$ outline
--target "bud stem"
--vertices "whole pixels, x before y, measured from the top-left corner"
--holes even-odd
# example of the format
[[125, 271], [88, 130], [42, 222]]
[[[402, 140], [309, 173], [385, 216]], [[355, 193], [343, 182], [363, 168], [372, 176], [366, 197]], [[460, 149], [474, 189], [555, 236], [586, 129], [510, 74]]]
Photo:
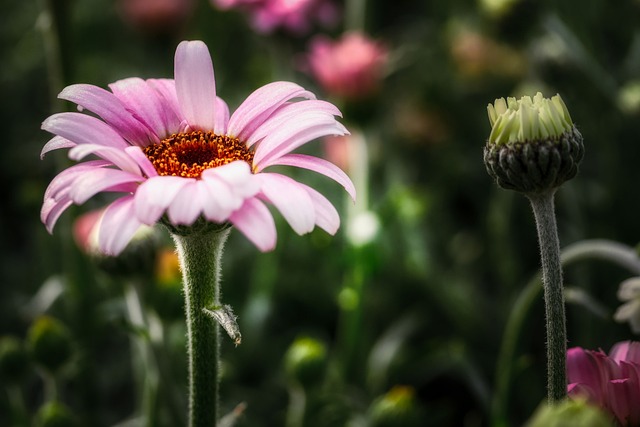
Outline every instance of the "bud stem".
[[219, 305], [219, 289], [220, 265], [222, 250], [230, 229], [226, 229], [204, 233], [197, 232], [187, 235], [172, 234], [176, 244], [183, 276], [183, 284], [187, 329], [187, 347], [189, 367], [189, 427], [210, 427], [216, 425], [218, 405], [219, 332], [218, 324], [205, 313], [204, 308]]
[[539, 193], [530, 193], [526, 195], [530, 200], [536, 223], [540, 248], [546, 319], [547, 349], [547, 372], [548, 380], [547, 384], [548, 400], [551, 404], [558, 402], [566, 397], [566, 324], [559, 242], [554, 207], [554, 197], [555, 189]]

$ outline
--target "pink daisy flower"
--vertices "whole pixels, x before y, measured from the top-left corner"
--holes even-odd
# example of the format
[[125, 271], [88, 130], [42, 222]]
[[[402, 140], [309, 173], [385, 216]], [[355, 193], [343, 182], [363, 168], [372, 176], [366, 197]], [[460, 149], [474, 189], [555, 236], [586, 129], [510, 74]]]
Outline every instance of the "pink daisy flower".
[[228, 105], [217, 96], [212, 62], [206, 45], [200, 41], [184, 41], [178, 46], [175, 56], [175, 80], [128, 78], [108, 85], [111, 91], [87, 84], [70, 85], [58, 97], [73, 102], [98, 116], [74, 112], [54, 114], [43, 122], [42, 129], [55, 135], [43, 148], [42, 155], [54, 149], [69, 148], [69, 158], [79, 161], [93, 154], [99, 159], [83, 161], [64, 170], [53, 179], [45, 193], [41, 219], [50, 233], [61, 214], [72, 204], [82, 204], [95, 195], [104, 192], [115, 193], [119, 196], [105, 209], [98, 233], [99, 248], [107, 254], [119, 254], [138, 229], [161, 221], [170, 226], [189, 226], [198, 221], [233, 225], [262, 251], [274, 249], [276, 241], [276, 231], [273, 218], [265, 202], [275, 206], [298, 234], [309, 233], [316, 225], [333, 235], [337, 230], [340, 222], [337, 211], [329, 201], [317, 191], [282, 174], [264, 171], [268, 167], [278, 165], [299, 167], [320, 173], [340, 183], [354, 199], [356, 194], [353, 185], [345, 173], [332, 163], [316, 157], [290, 152], [314, 139], [330, 135], [344, 135], [349, 133], [335, 118], [341, 114], [333, 104], [315, 99], [314, 95], [296, 84], [288, 82], [274, 82], [257, 89], [230, 115]]

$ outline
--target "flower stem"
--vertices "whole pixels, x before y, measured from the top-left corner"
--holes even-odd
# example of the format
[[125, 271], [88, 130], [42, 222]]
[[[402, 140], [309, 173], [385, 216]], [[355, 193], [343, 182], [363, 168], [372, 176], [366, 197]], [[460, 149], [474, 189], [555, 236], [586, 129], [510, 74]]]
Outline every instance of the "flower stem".
[[547, 382], [548, 402], [553, 403], [558, 402], [566, 397], [566, 350], [567, 346], [566, 323], [559, 242], [554, 207], [554, 190], [541, 193], [528, 194], [534, 214], [537, 227], [541, 258], [546, 320], [547, 348]]
[[229, 228], [206, 233], [194, 233], [187, 235], [172, 234], [177, 248], [183, 275], [183, 283], [187, 329], [187, 346], [189, 366], [189, 427], [208, 427], [215, 426], [217, 420], [218, 398], [219, 337], [219, 330], [217, 322], [209, 317], [202, 309], [219, 305], [219, 291], [220, 263], [223, 246], [229, 233]]
[[[522, 333], [525, 321], [540, 292], [541, 277], [538, 272], [527, 284], [522, 290], [513, 304], [505, 329], [497, 362], [496, 377], [496, 389], [493, 396], [491, 425], [495, 427], [509, 426], [506, 411], [509, 406], [509, 391], [518, 340]], [[585, 260], [597, 260], [608, 261], [630, 271], [635, 274], [640, 274], [640, 259], [635, 249], [618, 242], [600, 239], [584, 240], [565, 247], [561, 253], [561, 265], [566, 266]]]

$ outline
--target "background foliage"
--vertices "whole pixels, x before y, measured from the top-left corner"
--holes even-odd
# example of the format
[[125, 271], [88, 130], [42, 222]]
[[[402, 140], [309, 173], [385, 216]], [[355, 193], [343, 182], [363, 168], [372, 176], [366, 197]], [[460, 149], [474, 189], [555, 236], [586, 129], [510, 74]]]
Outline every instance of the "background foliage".
[[[364, 24], [367, 34], [384, 41], [392, 51], [390, 69], [378, 95], [364, 103], [342, 104], [346, 127], [363, 131], [369, 148], [369, 209], [378, 216], [382, 228], [364, 248], [350, 245], [343, 229], [333, 239], [320, 230], [300, 238], [278, 219], [279, 241], [275, 252], [262, 255], [238, 233], [233, 232], [224, 257], [223, 298], [236, 309], [244, 342], [235, 349], [230, 339], [223, 344], [222, 412], [247, 402], [237, 426], [282, 426], [302, 395], [306, 396], [305, 426], [375, 425], [384, 393], [401, 420], [404, 400], [417, 426], [521, 425], [543, 399], [545, 362], [542, 300], [539, 295], [518, 336], [504, 419], [492, 412], [501, 341], [514, 300], [537, 271], [538, 256], [532, 216], [525, 197], [498, 189], [483, 170], [482, 147], [490, 130], [484, 106], [499, 96], [560, 92], [585, 139], [586, 155], [577, 178], [565, 185], [556, 196], [561, 245], [601, 237], [634, 246], [640, 235], [638, 212], [640, 97], [633, 89], [640, 81], [640, 2], [595, 0], [563, 2], [512, 0], [501, 14], [491, 14], [483, 4], [469, 0], [368, 1]], [[263, 35], [253, 32], [240, 12], [215, 10], [207, 1], [198, 1], [188, 23], [153, 35], [125, 21], [119, 4], [111, 1], [4, 1], [0, 22], [0, 115], [4, 122], [0, 158], [0, 334], [26, 340], [33, 321], [45, 314], [58, 319], [69, 331], [73, 356], [55, 376], [57, 400], [67, 406], [79, 425], [179, 425], [184, 422], [186, 369], [179, 279], [159, 277], [148, 255], [130, 255], [127, 266], [96, 260], [80, 252], [71, 238], [72, 219], [101, 204], [99, 200], [67, 212], [51, 237], [38, 220], [42, 197], [49, 180], [69, 162], [61, 152], [40, 160], [39, 151], [48, 138], [39, 125], [49, 115], [72, 107], [54, 99], [62, 84], [89, 83], [102, 87], [123, 77], [172, 77], [174, 48], [181, 39], [202, 39], [208, 44], [215, 66], [219, 93], [233, 108], [256, 87], [279, 78], [296, 81], [328, 98], [298, 66], [311, 35], [295, 37], [282, 33]], [[617, 285], [631, 273], [603, 262], [583, 262], [565, 269], [565, 283], [591, 296], [568, 304], [569, 345], [607, 349], [617, 341], [633, 338], [628, 325], [613, 322]], [[19, 406], [30, 415], [52, 397], [50, 376], [32, 366], [15, 386], [5, 380], [0, 399], [0, 425], [20, 424]], [[288, 347], [300, 336], [312, 336], [326, 347], [326, 364], [311, 364], [304, 375], [284, 363]], [[125, 302], [134, 288], [139, 292], [144, 312], [153, 318], [161, 333], [132, 325]], [[303, 172], [299, 176], [324, 191], [346, 217], [348, 204], [337, 185]], [[60, 64], [50, 54], [56, 35], [47, 24], [57, 22], [62, 55]], [[158, 391], [150, 402], [142, 401], [145, 377]], [[335, 37], [345, 29], [342, 21], [323, 33]], [[171, 247], [163, 230], [154, 247]], [[344, 289], [355, 289], [355, 306], [346, 298]], [[389, 425], [410, 425], [392, 417]], [[152, 353], [141, 359], [140, 347]]]

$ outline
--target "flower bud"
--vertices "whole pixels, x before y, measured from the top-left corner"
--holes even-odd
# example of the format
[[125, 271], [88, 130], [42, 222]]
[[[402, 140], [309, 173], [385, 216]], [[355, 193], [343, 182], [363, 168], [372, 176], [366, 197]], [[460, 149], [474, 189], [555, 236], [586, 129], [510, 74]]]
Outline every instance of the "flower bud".
[[46, 316], [41, 316], [32, 324], [28, 332], [27, 340], [29, 349], [33, 359], [36, 363], [52, 373], [57, 371], [70, 359], [72, 351], [72, 346], [70, 334], [67, 328], [59, 321], [53, 318]]
[[0, 382], [8, 384], [18, 384], [25, 376], [28, 370], [29, 364], [29, 360], [23, 345], [21, 341], [14, 337], [10, 336], [0, 337]]
[[293, 342], [287, 351], [285, 358], [285, 369], [289, 377], [306, 387], [312, 386], [320, 382], [324, 375], [327, 359], [327, 351], [324, 343], [316, 339], [308, 337], [300, 337]]
[[563, 183], [575, 176], [584, 153], [583, 138], [573, 123], [566, 107], [560, 96], [556, 95], [550, 99], [544, 98], [539, 91], [534, 97], [524, 96], [518, 100], [514, 98], [498, 99], [487, 107], [492, 130], [484, 149], [484, 161], [488, 172], [500, 187], [514, 190], [528, 194], [540, 193], [556, 189]]
[[608, 417], [597, 407], [589, 404], [585, 400], [579, 399], [574, 400], [567, 400], [555, 405], [551, 405], [545, 404], [539, 407], [525, 427], [614, 427], [612, 420]]
[[36, 415], [36, 421], [35, 425], [38, 427], [75, 427], [79, 426], [77, 421], [66, 406], [59, 402], [55, 401], [50, 401], [52, 402], [45, 403], [38, 411]]
[[415, 390], [408, 386], [396, 386], [375, 401], [374, 401], [370, 409], [370, 418], [372, 427], [392, 427], [396, 426], [413, 427], [417, 427], [420, 423], [419, 413], [416, 405]]

